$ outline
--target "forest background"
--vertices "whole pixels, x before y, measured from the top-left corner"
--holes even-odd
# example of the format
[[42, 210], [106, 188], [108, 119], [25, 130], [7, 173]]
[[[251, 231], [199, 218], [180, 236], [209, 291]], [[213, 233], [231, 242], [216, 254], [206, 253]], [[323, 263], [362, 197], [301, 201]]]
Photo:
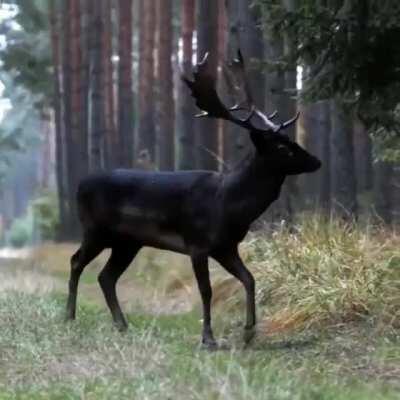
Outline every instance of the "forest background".
[[18, 245], [50, 239], [73, 240], [79, 235], [75, 206], [75, 194], [79, 180], [94, 171], [122, 167], [155, 170], [208, 169], [226, 171], [235, 166], [252, 149], [246, 132], [222, 121], [193, 118], [198, 111], [180, 76], [190, 75], [194, 65], [207, 52], [221, 94], [227, 104], [235, 104], [225, 67], [240, 48], [243, 53], [256, 105], [270, 113], [277, 109], [280, 120], [286, 120], [299, 110], [301, 115], [297, 125], [288, 134], [322, 160], [323, 168], [317, 173], [287, 180], [280, 199], [262, 221], [270, 223], [291, 223], [298, 213], [315, 212], [348, 220], [372, 221], [392, 225], [398, 224], [400, 209], [399, 133], [400, 73], [400, 5], [395, 1], [305, 0], [62, 0], [10, 1], [1, 1], [1, 26], [0, 78], [2, 83], [0, 138], [1, 195], [0, 202], [2, 243]]

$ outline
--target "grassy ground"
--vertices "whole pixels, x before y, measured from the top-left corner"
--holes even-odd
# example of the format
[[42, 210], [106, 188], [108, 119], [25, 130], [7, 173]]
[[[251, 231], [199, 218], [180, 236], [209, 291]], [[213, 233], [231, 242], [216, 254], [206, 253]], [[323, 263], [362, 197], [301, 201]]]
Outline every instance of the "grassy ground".
[[313, 220], [289, 231], [283, 228], [271, 237], [251, 237], [241, 248], [243, 257], [256, 276], [260, 325], [256, 341], [245, 349], [242, 344], [243, 294], [241, 288], [217, 267], [213, 267], [215, 332], [224, 348], [211, 354], [198, 346], [201, 326], [198, 298], [186, 259], [171, 254], [148, 250], [142, 253], [119, 287], [124, 307], [129, 313], [130, 330], [122, 335], [113, 329], [94, 277], [105, 260], [105, 256], [87, 268], [82, 282], [77, 321], [67, 324], [63, 322], [68, 258], [76, 246], [49, 245], [40, 249], [28, 260], [0, 264], [0, 399], [295, 399], [400, 399], [400, 239], [396, 234], [374, 230], [362, 230]]

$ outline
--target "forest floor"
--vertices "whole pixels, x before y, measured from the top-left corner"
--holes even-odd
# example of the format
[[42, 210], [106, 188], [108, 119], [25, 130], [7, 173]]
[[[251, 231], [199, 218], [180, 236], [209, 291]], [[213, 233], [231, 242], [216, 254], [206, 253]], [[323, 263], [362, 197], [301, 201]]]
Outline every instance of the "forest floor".
[[244, 316], [243, 289], [220, 268], [212, 264], [214, 325], [216, 337], [222, 345], [220, 351], [210, 352], [200, 348], [201, 316], [199, 298], [187, 259], [170, 253], [144, 249], [121, 280], [118, 290], [124, 310], [128, 313], [129, 331], [123, 335], [114, 329], [96, 280], [107, 254], [101, 256], [89, 266], [82, 277], [76, 322], [64, 323], [64, 314], [69, 259], [77, 245], [45, 245], [25, 257], [0, 260], [0, 399], [275, 399], [355, 399], [400, 399], [400, 238], [394, 233], [315, 223], [288, 231], [283, 229], [271, 236], [251, 236], [241, 248], [242, 256], [256, 277], [259, 326], [255, 341], [245, 348], [242, 341], [242, 321]]

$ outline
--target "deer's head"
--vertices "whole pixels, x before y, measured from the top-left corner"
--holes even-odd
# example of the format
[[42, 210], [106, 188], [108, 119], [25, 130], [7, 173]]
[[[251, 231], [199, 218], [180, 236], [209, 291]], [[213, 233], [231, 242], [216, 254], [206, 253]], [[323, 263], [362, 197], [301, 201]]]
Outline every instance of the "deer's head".
[[[292, 119], [280, 124], [273, 123], [273, 119], [277, 116], [277, 112], [267, 116], [254, 105], [246, 74], [242, 55], [239, 50], [237, 59], [233, 60], [229, 67], [228, 79], [231, 90], [236, 92], [242, 90], [246, 96], [244, 100], [229, 108], [224, 105], [217, 94], [215, 77], [209, 73], [208, 60], [208, 52], [198, 65], [194, 74], [194, 81], [183, 77], [183, 79], [190, 88], [198, 106], [203, 112], [195, 117], [220, 118], [231, 122], [249, 131], [251, 139], [256, 151], [257, 162], [262, 166], [283, 175], [292, 175], [317, 171], [321, 165], [320, 160], [309, 153], [283, 133], [284, 130], [295, 123], [299, 116], [299, 112]], [[238, 113], [247, 114], [242, 118], [238, 117]]]

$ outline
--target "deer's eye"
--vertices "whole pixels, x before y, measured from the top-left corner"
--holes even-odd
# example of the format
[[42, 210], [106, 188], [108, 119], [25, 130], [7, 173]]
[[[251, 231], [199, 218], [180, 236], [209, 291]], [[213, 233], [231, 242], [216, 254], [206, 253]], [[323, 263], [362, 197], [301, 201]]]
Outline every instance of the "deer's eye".
[[285, 152], [288, 156], [292, 157], [294, 153], [289, 148], [283, 144], [279, 144], [278, 147], [279, 150], [284, 151], [285, 151]]

